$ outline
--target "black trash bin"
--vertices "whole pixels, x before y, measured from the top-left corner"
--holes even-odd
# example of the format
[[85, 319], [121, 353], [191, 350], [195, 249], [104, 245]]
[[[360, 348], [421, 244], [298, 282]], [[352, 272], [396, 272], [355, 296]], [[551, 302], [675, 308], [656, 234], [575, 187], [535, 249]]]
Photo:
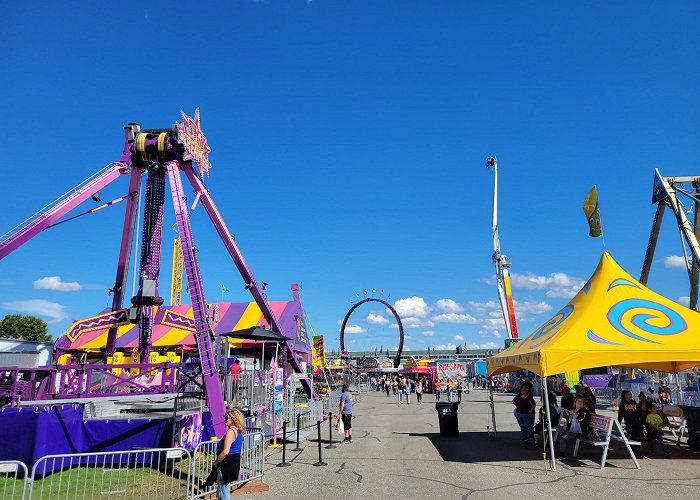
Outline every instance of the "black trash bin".
[[687, 426], [687, 433], [688, 437], [687, 444], [689, 448], [696, 451], [700, 449], [700, 407], [680, 405], [679, 406], [683, 411]]
[[458, 416], [458, 410], [459, 402], [436, 402], [436, 410], [438, 414], [440, 433], [441, 437], [459, 437]]

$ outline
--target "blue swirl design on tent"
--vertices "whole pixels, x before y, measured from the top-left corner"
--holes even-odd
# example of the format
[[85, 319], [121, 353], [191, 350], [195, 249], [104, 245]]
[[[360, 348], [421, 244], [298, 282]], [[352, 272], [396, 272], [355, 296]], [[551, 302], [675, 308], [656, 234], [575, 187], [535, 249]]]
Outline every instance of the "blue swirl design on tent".
[[[607, 318], [612, 327], [621, 333], [631, 338], [651, 343], [660, 343], [655, 340], [651, 340], [632, 332], [630, 328], [633, 327], [646, 334], [666, 336], [679, 334], [687, 330], [687, 323], [681, 315], [668, 307], [653, 301], [642, 299], [625, 299], [613, 305], [607, 313]], [[665, 319], [667, 326], [654, 326], [649, 320]]]
[[531, 335], [530, 340], [536, 340], [548, 334], [562, 323], [570, 316], [574, 309], [574, 307], [572, 304], [568, 304], [552, 318], [539, 328]]
[[637, 284], [625, 278], [617, 278], [611, 282], [608, 288], [608, 292], [609, 291], [613, 288], [620, 286], [629, 286], [637, 288], [640, 288]]
[[591, 341], [598, 344], [609, 345], [624, 345], [619, 343], [610, 341], [603, 338], [594, 333], [593, 331], [589, 329], [587, 333], [587, 338]]

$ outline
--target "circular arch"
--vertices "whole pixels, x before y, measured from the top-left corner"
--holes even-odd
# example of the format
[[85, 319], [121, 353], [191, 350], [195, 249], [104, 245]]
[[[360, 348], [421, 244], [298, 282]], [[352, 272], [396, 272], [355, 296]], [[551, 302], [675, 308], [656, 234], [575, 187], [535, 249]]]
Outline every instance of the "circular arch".
[[391, 311], [397, 322], [399, 333], [399, 343], [397, 353], [394, 359], [394, 368], [398, 368], [400, 364], [404, 341], [404, 332], [401, 320], [397, 312], [390, 304], [383, 300], [374, 298], [366, 298], [353, 305], [346, 314], [343, 320], [340, 331], [340, 345], [341, 353], [345, 352], [344, 341], [345, 328], [351, 314], [361, 305], [368, 302], [378, 302], [383, 304]]

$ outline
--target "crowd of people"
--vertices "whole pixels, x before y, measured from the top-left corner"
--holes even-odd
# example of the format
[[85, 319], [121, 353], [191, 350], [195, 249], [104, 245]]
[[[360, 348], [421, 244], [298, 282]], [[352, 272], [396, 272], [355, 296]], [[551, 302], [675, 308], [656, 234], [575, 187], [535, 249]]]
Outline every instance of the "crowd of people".
[[[549, 424], [552, 430], [553, 441], [559, 444], [558, 459], [566, 459], [567, 444], [588, 433], [591, 416], [596, 413], [596, 398], [591, 388], [584, 384], [579, 384], [570, 389], [565, 382], [562, 386], [561, 398], [559, 402], [555, 393], [550, 391], [548, 395], [550, 420]], [[622, 391], [617, 419], [620, 423], [624, 423], [626, 436], [633, 441], [647, 441], [650, 453], [654, 454], [659, 447], [665, 454], [670, 453], [663, 441], [664, 427], [669, 427], [668, 417], [655, 406], [659, 400], [655, 398], [652, 390], [648, 395], [641, 391], [636, 401], [630, 391]], [[521, 442], [533, 444], [539, 448], [542, 438], [542, 434], [547, 432], [545, 408], [540, 408], [538, 421], [536, 422], [537, 404], [531, 393], [531, 388], [522, 385], [513, 400], [514, 415], [520, 428]], [[632, 446], [636, 457], [641, 457], [641, 451], [638, 446]], [[658, 391], [664, 393], [664, 403], [671, 400], [666, 395], [667, 391]]]
[[[397, 398], [397, 404], [410, 404], [411, 400], [411, 395], [415, 395], [415, 399], [418, 404], [422, 404], [422, 397], [424, 393], [434, 393], [438, 402], [443, 394], [448, 402], [452, 402], [456, 398], [457, 402], [461, 402], [463, 392], [470, 392], [470, 385], [457, 380], [449, 379], [443, 382], [436, 380], [431, 384], [431, 379], [425, 376], [412, 377], [401, 374], [385, 375], [378, 378], [373, 376], [370, 380], [370, 388], [379, 392], [385, 392], [387, 397], [393, 396]], [[472, 387], [476, 382], [476, 376], [472, 381]]]

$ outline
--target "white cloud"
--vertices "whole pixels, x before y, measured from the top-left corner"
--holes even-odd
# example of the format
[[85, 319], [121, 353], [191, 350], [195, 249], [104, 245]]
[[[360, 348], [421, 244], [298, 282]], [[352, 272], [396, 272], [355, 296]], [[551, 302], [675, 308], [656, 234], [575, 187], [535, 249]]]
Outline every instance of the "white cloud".
[[404, 335], [404, 340], [411, 340], [413, 337], [409, 335]]
[[413, 296], [413, 297], [397, 300], [394, 305], [394, 308], [402, 319], [402, 322], [404, 317], [409, 318], [411, 317], [416, 318], [423, 318], [427, 317], [431, 309], [422, 297]]
[[502, 316], [498, 315], [500, 316], [490, 318], [482, 319], [480, 324], [483, 329], [494, 330], [505, 329], [505, 323]]
[[33, 281], [33, 289], [68, 292], [81, 290], [84, 287], [77, 282], [63, 282], [60, 276], [53, 276], [49, 277], [46, 277]]
[[[511, 283], [513, 287], [537, 290], [547, 290], [546, 296], [550, 298], [571, 298], [585, 285], [585, 281], [580, 278], [570, 276], [565, 273], [558, 272], [547, 275], [536, 275], [532, 272], [524, 274], [513, 273], [511, 276]], [[496, 279], [492, 277], [489, 281], [492, 282]]]
[[435, 335], [434, 331], [429, 330], [425, 330], [427, 331], [422, 332], [422, 335], [429, 337], [433, 337]]
[[497, 349], [502, 346], [494, 342], [488, 342], [486, 343], [478, 344], [472, 343], [474, 344], [468, 344], [467, 347], [469, 349]]
[[541, 301], [525, 300], [527, 301], [514, 301], [514, 305], [516, 312], [516, 316], [521, 316], [527, 314], [541, 314], [552, 310], [552, 306], [545, 302]]
[[464, 336], [458, 334], [454, 336], [454, 340], [457, 341], [464, 341]]
[[678, 303], [687, 307], [689, 306], [689, 301], [690, 297], [688, 296], [680, 296], [682, 297], [678, 297], [677, 301]]
[[436, 307], [444, 312], [449, 313], [460, 313], [464, 311], [464, 308], [452, 299], [440, 299], [435, 303]]
[[370, 324], [377, 325], [385, 325], [389, 323], [389, 320], [380, 314], [370, 313], [369, 314], [366, 319], [366, 322]]
[[31, 300], [21, 300], [1, 303], [0, 307], [13, 311], [35, 315], [50, 318], [48, 324], [54, 324], [68, 319], [66, 307], [60, 304], [40, 299], [33, 299]]
[[481, 302], [469, 301], [467, 305], [469, 309], [476, 313], [484, 313], [490, 311], [496, 310], [500, 310], [500, 303], [494, 300], [485, 302]]
[[355, 324], [353, 325], [346, 325], [345, 329], [345, 333], [352, 334], [358, 334], [365, 333], [367, 330], [359, 325]]
[[685, 256], [677, 256], [673, 255], [664, 258], [664, 266], [668, 268], [676, 268], [687, 269], [687, 262]]
[[[419, 318], [411, 317], [406, 318], [402, 318], [401, 320], [403, 327], [408, 329], [421, 328], [432, 327], [435, 325], [432, 321]], [[391, 323], [390, 328], [398, 329], [398, 325], [395, 323]]]
[[481, 336], [487, 338], [503, 338], [502, 334], [497, 330], [481, 330], [477, 333]]
[[452, 343], [448, 343], [446, 344], [442, 344], [434, 346], [432, 346], [431, 349], [434, 347], [435, 350], [455, 350], [457, 346], [457, 345]]
[[433, 317], [430, 319], [439, 323], [457, 323], [476, 324], [480, 321], [468, 314], [444, 313]]

